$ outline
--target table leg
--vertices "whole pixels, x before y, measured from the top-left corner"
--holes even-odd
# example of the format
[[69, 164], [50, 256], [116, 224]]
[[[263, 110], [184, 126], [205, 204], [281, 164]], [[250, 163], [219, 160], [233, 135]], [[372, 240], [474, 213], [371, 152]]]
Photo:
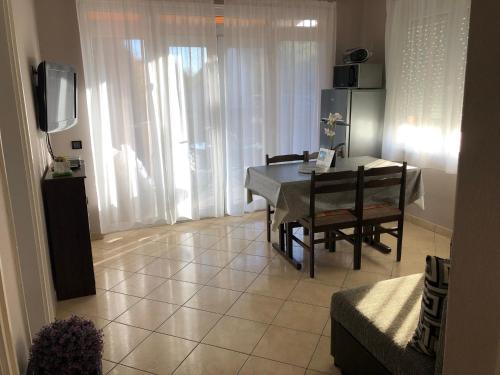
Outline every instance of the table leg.
[[279, 242], [272, 244], [273, 248], [278, 251], [280, 255], [281, 255], [298, 270], [302, 269], [301, 268], [301, 263], [297, 262], [293, 257], [293, 245], [291, 240], [292, 230], [288, 224], [280, 224], [279, 231]]

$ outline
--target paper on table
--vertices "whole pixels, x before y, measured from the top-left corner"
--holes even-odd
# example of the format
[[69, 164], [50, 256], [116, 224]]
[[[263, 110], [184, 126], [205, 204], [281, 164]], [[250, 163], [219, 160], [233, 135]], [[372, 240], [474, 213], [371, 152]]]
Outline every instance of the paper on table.
[[329, 169], [333, 160], [333, 158], [335, 154], [335, 150], [331, 150], [324, 148], [320, 148], [318, 158], [316, 163], [316, 167], [320, 169], [327, 170]]

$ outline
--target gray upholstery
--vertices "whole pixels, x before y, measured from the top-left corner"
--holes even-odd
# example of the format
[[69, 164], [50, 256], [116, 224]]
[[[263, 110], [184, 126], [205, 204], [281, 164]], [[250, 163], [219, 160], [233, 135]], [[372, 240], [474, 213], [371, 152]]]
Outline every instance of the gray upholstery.
[[437, 344], [436, 355], [435, 370], [434, 375], [440, 375], [442, 374], [444, 355], [445, 334], [446, 326], [447, 303], [447, 299], [445, 299], [442, 316], [441, 327], [439, 339]]
[[418, 352], [408, 345], [417, 325], [420, 311], [424, 276], [419, 274], [384, 281], [371, 285], [335, 293], [332, 298], [331, 314], [333, 319], [339, 323], [382, 364], [393, 374], [410, 375], [434, 375], [435, 359]]

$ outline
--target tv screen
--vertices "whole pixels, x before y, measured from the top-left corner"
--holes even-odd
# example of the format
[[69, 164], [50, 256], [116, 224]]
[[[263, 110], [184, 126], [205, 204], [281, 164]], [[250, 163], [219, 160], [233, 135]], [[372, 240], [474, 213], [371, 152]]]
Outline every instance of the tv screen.
[[76, 99], [76, 74], [74, 70], [71, 66], [67, 65], [45, 62], [39, 64], [37, 71], [38, 85], [37, 89], [38, 95], [39, 123], [40, 129], [46, 132], [51, 133], [62, 131], [70, 128], [77, 124]]

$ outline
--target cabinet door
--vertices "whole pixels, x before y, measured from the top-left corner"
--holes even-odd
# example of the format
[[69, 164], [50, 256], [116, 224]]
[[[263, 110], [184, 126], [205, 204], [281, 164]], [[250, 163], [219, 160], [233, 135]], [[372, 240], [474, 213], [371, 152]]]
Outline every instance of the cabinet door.
[[83, 178], [63, 178], [65, 179], [45, 181], [43, 190], [44, 194], [45, 213], [48, 235], [53, 276], [57, 296], [59, 300], [95, 294], [95, 286], [92, 256], [84, 182]]

